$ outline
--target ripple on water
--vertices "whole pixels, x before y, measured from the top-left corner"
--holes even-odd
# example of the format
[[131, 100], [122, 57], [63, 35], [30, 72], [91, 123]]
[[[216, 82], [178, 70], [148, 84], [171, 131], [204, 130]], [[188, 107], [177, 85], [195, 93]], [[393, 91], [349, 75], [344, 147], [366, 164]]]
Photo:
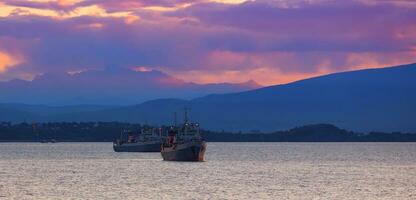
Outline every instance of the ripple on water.
[[49, 144], [27, 143], [0, 143], [0, 199], [416, 199], [416, 143], [209, 143], [206, 155], [207, 162], [198, 163], [166, 162], [162, 161], [159, 153], [116, 153], [112, 151], [111, 143], [63, 143]]

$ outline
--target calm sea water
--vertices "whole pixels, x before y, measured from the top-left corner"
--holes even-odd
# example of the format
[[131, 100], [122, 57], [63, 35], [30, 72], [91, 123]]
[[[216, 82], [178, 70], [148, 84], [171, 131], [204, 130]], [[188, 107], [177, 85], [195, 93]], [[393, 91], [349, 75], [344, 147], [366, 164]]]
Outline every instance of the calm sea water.
[[163, 162], [159, 153], [117, 153], [113, 152], [111, 143], [60, 143], [52, 144], [30, 143], [0, 143], [0, 199], [204, 199], [416, 199], [416, 143], [209, 143], [205, 162], [199, 163]]

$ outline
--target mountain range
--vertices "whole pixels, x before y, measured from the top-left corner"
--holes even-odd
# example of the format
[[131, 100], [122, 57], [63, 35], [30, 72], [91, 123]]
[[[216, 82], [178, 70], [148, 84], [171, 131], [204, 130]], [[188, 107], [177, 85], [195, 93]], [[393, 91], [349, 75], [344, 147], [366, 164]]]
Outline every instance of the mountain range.
[[185, 106], [189, 109], [191, 119], [200, 122], [202, 127], [209, 130], [244, 131], [268, 131], [283, 130], [307, 124], [329, 123], [344, 128], [356, 131], [416, 131], [416, 63], [394, 67], [362, 70], [338, 73], [302, 80], [287, 84], [265, 87], [247, 91], [208, 95], [189, 100], [172, 98], [153, 100], [131, 106], [112, 106], [102, 107], [96, 106], [48, 107], [48, 112], [35, 106], [12, 104], [0, 104], [0, 120], [16, 121], [25, 119], [35, 121], [119, 121], [149, 123], [153, 125], [164, 124], [172, 124], [175, 111], [180, 117]]
[[142, 70], [142, 71], [118, 68], [109, 68], [102, 70], [94, 70], [82, 71], [74, 73], [48, 73], [40, 75], [29, 81], [17, 79], [5, 82], [0, 82], [0, 102], [6, 103], [39, 104], [60, 106], [65, 105], [77, 105], [81, 104], [96, 105], [130, 105], [144, 102], [148, 100], [163, 98], [178, 98], [189, 99], [215, 93], [224, 93], [244, 91], [262, 87], [253, 81], [236, 84], [227, 83], [209, 84], [198, 84], [181, 80], [157, 70]]

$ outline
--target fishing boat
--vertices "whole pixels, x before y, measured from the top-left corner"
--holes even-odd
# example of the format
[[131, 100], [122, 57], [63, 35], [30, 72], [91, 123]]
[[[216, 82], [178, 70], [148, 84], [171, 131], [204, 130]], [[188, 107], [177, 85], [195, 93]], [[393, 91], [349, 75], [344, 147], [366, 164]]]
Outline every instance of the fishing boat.
[[162, 146], [161, 153], [163, 160], [168, 161], [204, 161], [204, 157], [207, 145], [203, 139], [200, 134], [200, 128], [199, 123], [194, 123], [188, 121], [187, 111], [185, 110], [185, 119], [183, 124], [178, 127], [176, 125], [171, 127], [168, 133], [168, 137], [164, 142]]

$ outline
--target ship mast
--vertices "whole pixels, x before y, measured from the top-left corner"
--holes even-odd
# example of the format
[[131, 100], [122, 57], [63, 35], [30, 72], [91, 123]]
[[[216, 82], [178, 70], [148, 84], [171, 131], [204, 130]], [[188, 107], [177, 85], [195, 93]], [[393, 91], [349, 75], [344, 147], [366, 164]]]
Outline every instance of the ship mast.
[[184, 116], [185, 124], [188, 123], [188, 109], [186, 106], [184, 109], [185, 113], [184, 111]]
[[177, 112], [174, 112], [174, 127], [178, 126], [177, 125]]
[[185, 135], [187, 135], [188, 129], [189, 128], [188, 125], [188, 109], [186, 106], [184, 109], [184, 123], [183, 127], [184, 131], [183, 129]]

